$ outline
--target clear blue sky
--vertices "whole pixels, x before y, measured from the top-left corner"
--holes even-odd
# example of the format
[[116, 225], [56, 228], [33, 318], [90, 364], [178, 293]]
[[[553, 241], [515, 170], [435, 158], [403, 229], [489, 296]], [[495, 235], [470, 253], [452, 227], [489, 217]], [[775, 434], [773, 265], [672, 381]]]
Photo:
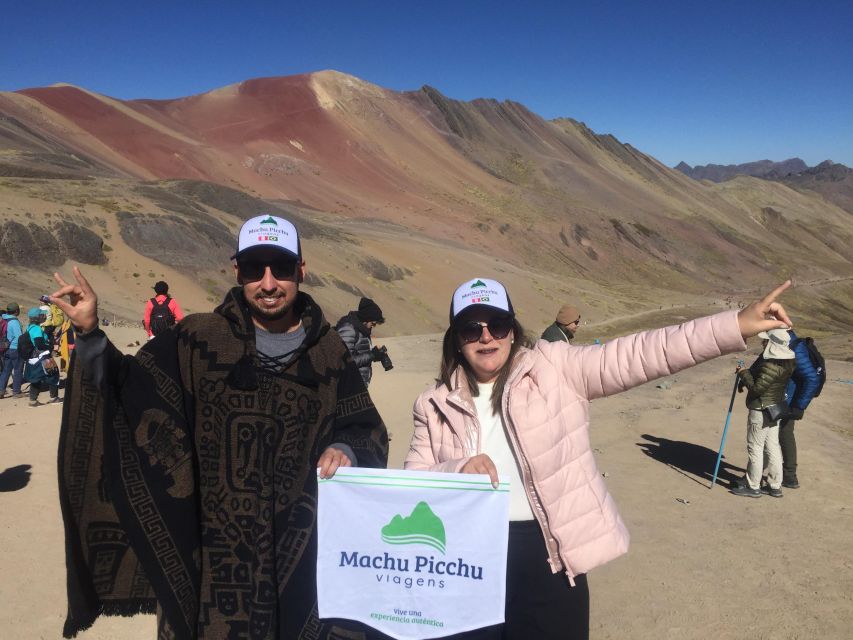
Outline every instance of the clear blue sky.
[[797, 1], [777, 0], [524, 2], [459, 0], [312, 2], [242, 0], [100, 1], [0, 0], [0, 91], [67, 82], [120, 98], [165, 98], [202, 92], [248, 78], [335, 69], [394, 90], [412, 90], [428, 83], [456, 100], [486, 97], [519, 101], [546, 118], [568, 116], [585, 122], [598, 133], [611, 133], [667, 164], [734, 163], [799, 156], [811, 165], [828, 158], [853, 167], [853, 2], [846, 0]]

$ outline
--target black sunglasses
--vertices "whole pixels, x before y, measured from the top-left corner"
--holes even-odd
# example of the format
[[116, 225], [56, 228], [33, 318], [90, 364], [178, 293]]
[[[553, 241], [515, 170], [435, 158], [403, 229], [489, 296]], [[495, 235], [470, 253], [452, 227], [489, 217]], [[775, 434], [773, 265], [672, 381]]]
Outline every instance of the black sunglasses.
[[260, 280], [264, 277], [267, 265], [269, 266], [274, 278], [280, 280], [285, 280], [293, 277], [297, 267], [297, 260], [290, 258], [281, 258], [271, 261], [237, 260], [237, 264], [240, 275], [243, 279], [253, 282]]
[[457, 334], [463, 342], [468, 343], [478, 341], [482, 336], [484, 327], [487, 327], [491, 336], [498, 340], [506, 338], [512, 330], [514, 325], [512, 316], [496, 316], [483, 323], [475, 321], [470, 321], [463, 324], [457, 329]]

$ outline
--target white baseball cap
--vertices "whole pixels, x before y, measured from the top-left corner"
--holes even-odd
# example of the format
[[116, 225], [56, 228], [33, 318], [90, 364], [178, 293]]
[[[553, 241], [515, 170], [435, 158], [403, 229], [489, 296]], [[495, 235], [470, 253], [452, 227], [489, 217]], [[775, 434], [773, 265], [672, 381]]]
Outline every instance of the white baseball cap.
[[487, 307], [496, 309], [510, 315], [514, 315], [512, 303], [504, 286], [498, 281], [486, 278], [475, 278], [464, 283], [457, 288], [453, 295], [450, 311], [450, 323], [464, 311], [473, 307]]
[[238, 238], [237, 252], [231, 259], [236, 259], [246, 251], [259, 247], [270, 247], [278, 249], [298, 259], [301, 255], [301, 246], [297, 231], [294, 225], [286, 219], [267, 214], [248, 219], [242, 226]]

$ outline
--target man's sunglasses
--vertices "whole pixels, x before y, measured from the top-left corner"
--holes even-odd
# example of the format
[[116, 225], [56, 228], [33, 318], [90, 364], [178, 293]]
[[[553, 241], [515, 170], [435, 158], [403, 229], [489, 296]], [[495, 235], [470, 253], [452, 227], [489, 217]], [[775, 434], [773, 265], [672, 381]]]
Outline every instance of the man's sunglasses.
[[243, 279], [253, 282], [260, 280], [264, 277], [267, 266], [270, 267], [273, 277], [278, 280], [285, 280], [293, 277], [297, 267], [297, 260], [284, 258], [271, 261], [237, 260], [237, 264], [240, 275]]
[[457, 329], [457, 334], [463, 342], [468, 343], [479, 341], [482, 335], [484, 327], [487, 327], [491, 336], [498, 340], [506, 338], [512, 330], [514, 325], [512, 316], [495, 316], [485, 323], [474, 321], [470, 321], [463, 324]]

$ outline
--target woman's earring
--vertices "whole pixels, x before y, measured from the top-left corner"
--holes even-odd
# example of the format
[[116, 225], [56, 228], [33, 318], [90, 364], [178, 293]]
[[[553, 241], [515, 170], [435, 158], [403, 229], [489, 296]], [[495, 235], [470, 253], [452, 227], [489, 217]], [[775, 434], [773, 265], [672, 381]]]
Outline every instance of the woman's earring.
[[511, 342], [511, 344], [514, 344], [514, 339], [512, 339]]

